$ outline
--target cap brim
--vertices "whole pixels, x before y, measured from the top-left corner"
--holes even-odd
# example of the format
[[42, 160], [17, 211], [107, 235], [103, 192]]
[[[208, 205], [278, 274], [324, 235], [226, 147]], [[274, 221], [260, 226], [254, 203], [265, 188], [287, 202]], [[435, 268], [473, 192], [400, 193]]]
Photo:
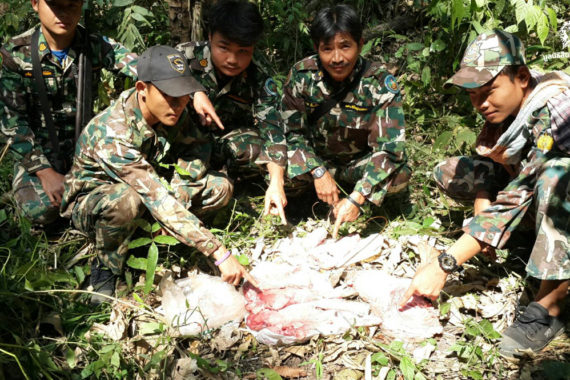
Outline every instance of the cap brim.
[[182, 77], [174, 78], [164, 80], [152, 81], [150, 82], [162, 92], [169, 96], [174, 97], [179, 97], [192, 94], [198, 91], [203, 91], [204, 89], [193, 77], [189, 76]]
[[462, 68], [443, 84], [443, 88], [447, 89], [454, 85], [466, 89], [471, 89], [481, 87], [497, 76], [504, 66], [481, 67], [483, 68], [467, 66]]

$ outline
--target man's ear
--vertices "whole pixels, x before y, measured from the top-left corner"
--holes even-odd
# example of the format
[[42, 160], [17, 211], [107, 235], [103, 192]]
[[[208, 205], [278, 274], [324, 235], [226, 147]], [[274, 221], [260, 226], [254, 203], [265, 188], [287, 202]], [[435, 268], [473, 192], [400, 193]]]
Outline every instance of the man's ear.
[[38, 11], [39, 0], [31, 0], [31, 4], [33, 9], [34, 9], [35, 12], [39, 12]]
[[523, 89], [529, 87], [529, 85], [531, 81], [531, 76], [530, 71], [527, 66], [522, 66], [518, 68], [518, 69], [516, 77], [520, 82], [521, 86]]
[[145, 82], [141, 81], [137, 81], [135, 84], [136, 91], [143, 96], [146, 96], [147, 85]]

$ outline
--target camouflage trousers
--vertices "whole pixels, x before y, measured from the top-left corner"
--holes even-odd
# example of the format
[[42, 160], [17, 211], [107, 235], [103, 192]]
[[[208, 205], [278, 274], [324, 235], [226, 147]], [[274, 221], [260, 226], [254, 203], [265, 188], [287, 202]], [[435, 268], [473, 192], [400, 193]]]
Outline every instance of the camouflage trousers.
[[215, 145], [213, 151], [213, 160], [215, 168], [220, 168], [226, 164], [230, 172], [235, 172], [246, 175], [260, 175], [260, 169], [254, 163], [260, 153], [263, 146], [263, 139], [259, 136], [258, 131], [248, 128], [238, 128], [222, 136], [215, 136]]
[[[492, 246], [500, 248], [504, 245], [515, 230], [525, 229], [525, 225], [532, 224], [536, 237], [526, 269], [530, 276], [545, 280], [562, 280], [570, 278], [570, 157], [555, 157], [546, 159], [532, 175], [520, 176], [512, 180], [501, 165], [480, 157], [454, 157], [438, 164], [434, 170], [434, 177], [439, 188], [450, 197], [459, 200], [474, 200], [477, 191], [481, 189], [493, 189], [504, 185], [496, 193], [496, 198], [488, 209], [473, 218], [464, 230], [477, 239]], [[486, 186], [483, 182], [488, 174], [490, 180]], [[486, 173], [477, 179], [474, 173]]]
[[[136, 228], [135, 219], [142, 217], [146, 210], [141, 197], [132, 187], [123, 183], [101, 185], [88, 194], [78, 199], [73, 211], [72, 220], [75, 227], [87, 235], [95, 244], [95, 249], [99, 260], [115, 274], [120, 274], [127, 254], [129, 241]], [[179, 186], [176, 190], [175, 197], [186, 205], [189, 210], [199, 217], [227, 205], [233, 193], [233, 185], [225, 176], [215, 172], [209, 172], [206, 176], [188, 186]]]
[[[399, 193], [406, 189], [411, 177], [411, 170], [406, 164], [393, 173], [384, 181], [373, 189], [371, 194], [366, 198], [374, 204], [380, 205], [387, 194], [394, 194]], [[345, 165], [340, 165], [328, 162], [325, 165], [339, 186], [347, 185], [354, 186], [364, 175], [364, 169], [370, 160], [372, 155], [370, 154], [360, 158], [349, 162]], [[285, 190], [287, 194], [294, 196], [299, 195], [313, 187], [314, 179], [310, 173], [305, 173], [298, 175], [291, 169], [291, 165], [288, 165], [285, 181]], [[345, 188], [345, 190], [349, 195], [353, 189]], [[292, 151], [287, 153], [289, 157], [295, 152]]]
[[48, 196], [45, 192], [38, 177], [36, 175], [28, 173], [23, 166], [15, 163], [12, 186], [17, 205], [24, 216], [34, 224], [48, 225], [58, 219], [59, 215], [59, 207], [53, 205], [50, 201]]

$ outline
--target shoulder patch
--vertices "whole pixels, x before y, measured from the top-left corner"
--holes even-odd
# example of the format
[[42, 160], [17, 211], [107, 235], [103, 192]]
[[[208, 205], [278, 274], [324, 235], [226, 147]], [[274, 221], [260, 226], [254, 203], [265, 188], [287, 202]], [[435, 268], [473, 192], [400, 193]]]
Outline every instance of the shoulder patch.
[[199, 62], [200, 66], [202, 67], [206, 67], [208, 65], [208, 61], [205, 59], [201, 59]]
[[39, 46], [39, 51], [43, 53], [47, 48], [47, 45], [43, 42], [41, 42]]
[[273, 78], [269, 77], [270, 78], [267, 78], [264, 84], [264, 89], [268, 95], [275, 96], [277, 96], [277, 85]]
[[388, 91], [394, 94], [400, 93], [400, 89], [398, 84], [394, 76], [390, 74], [386, 76], [384, 80], [384, 84]]
[[537, 143], [537, 148], [543, 152], [544, 153], [545, 153], [551, 150], [553, 146], [554, 141], [551, 135], [547, 132], [548, 133], [544, 133], [538, 138]]

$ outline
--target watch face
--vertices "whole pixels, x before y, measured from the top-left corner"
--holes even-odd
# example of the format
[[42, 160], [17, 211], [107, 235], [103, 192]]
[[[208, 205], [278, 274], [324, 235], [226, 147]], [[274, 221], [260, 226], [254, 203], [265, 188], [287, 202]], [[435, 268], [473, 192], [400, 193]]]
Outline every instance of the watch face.
[[455, 266], [455, 261], [453, 257], [449, 256], [446, 256], [442, 257], [442, 267], [446, 268], [444, 269], [452, 270]]
[[322, 167], [318, 167], [314, 170], [313, 175], [313, 177], [319, 179], [317, 178], [321, 178], [324, 175], [325, 171], [326, 170]]

